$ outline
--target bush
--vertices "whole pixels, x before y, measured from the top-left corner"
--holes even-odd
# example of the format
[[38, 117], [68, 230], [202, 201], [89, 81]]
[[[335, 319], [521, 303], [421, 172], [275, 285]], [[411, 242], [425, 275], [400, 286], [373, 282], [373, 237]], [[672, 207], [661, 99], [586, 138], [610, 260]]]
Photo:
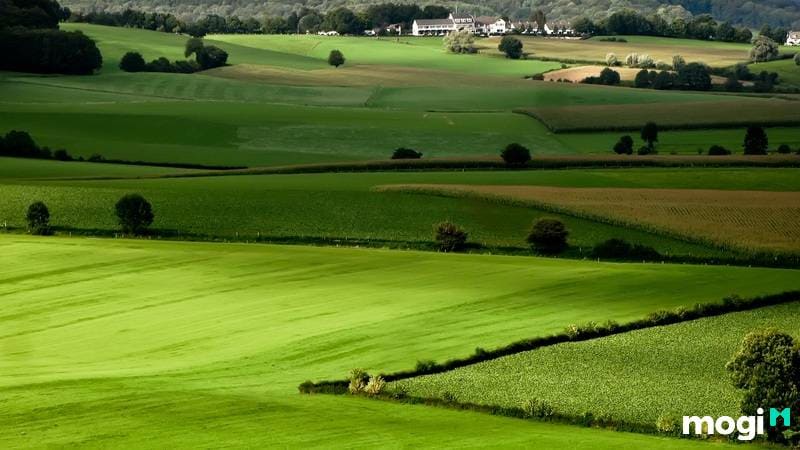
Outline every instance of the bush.
[[647, 122], [642, 129], [640, 133], [642, 140], [646, 142], [648, 147], [652, 150], [654, 147], [654, 143], [658, 142], [658, 138], [659, 130], [657, 124], [653, 122]]
[[754, 40], [752, 49], [750, 51], [750, 60], [753, 62], [762, 62], [779, 58], [779, 48], [777, 43], [773, 40], [766, 36], [761, 35]]
[[633, 150], [634, 142], [632, 136], [626, 135], [621, 137], [615, 145], [613, 149], [616, 154], [620, 154], [631, 155], [633, 154]]
[[633, 245], [624, 240], [616, 238], [612, 238], [595, 246], [592, 251], [591, 256], [595, 258], [610, 259], [644, 261], [654, 261], [662, 259], [662, 255], [652, 247], [637, 244]]
[[606, 56], [605, 61], [606, 59], [606, 65], [610, 67], [617, 66], [619, 63], [617, 56], [613, 53], [608, 53]]
[[328, 64], [337, 68], [345, 63], [345, 58], [342, 52], [338, 50], [334, 49], [330, 53], [328, 57]]
[[379, 395], [385, 388], [386, 384], [385, 380], [379, 375], [372, 377], [363, 389], [363, 392], [369, 395], [374, 396]]
[[436, 225], [435, 230], [435, 239], [440, 250], [444, 252], [456, 252], [464, 249], [468, 238], [468, 233], [456, 224], [446, 221]]
[[609, 68], [606, 68], [601, 71], [599, 78], [600, 83], [606, 85], [616, 85], [620, 84], [621, 79], [619, 73]]
[[555, 414], [555, 409], [551, 404], [544, 400], [531, 399], [524, 402], [521, 408], [526, 418], [532, 418], [547, 419], [552, 418]]
[[368, 373], [362, 369], [358, 368], [355, 368], [350, 371], [348, 378], [349, 381], [348, 390], [351, 394], [358, 394], [365, 391], [369, 377]]
[[734, 76], [729, 76], [726, 80], [723, 86], [726, 91], [731, 92], [738, 92], [742, 90], [743, 86], [741, 82]]
[[660, 71], [655, 77], [652, 82], [653, 89], [661, 90], [665, 90], [670, 89], [674, 86], [676, 76], [670, 72], [666, 71]]
[[785, 144], [782, 144], [778, 147], [777, 152], [777, 153], [782, 154], [789, 154], [791, 153], [791, 149], [789, 145]]
[[673, 69], [676, 73], [686, 65], [686, 62], [684, 58], [680, 55], [674, 55], [672, 61], [672, 71]]
[[118, 201], [115, 206], [116, 215], [123, 232], [137, 235], [145, 232], [147, 228], [152, 224], [154, 217], [151, 205], [145, 198], [138, 194], [127, 194]]
[[641, 147], [637, 150], [637, 155], [643, 156], [650, 155], [654, 155], [658, 153], [655, 149], [656, 148], [652, 147], [646, 145]]
[[137, 52], [128, 52], [123, 55], [120, 61], [119, 66], [120, 69], [126, 72], [140, 72], [145, 70], [145, 62], [141, 54]]
[[504, 36], [498, 46], [498, 49], [505, 54], [507, 58], [514, 59], [519, 59], [523, 54], [523, 44], [520, 40], [515, 37], [511, 36]]
[[660, 432], [666, 434], [675, 434], [679, 431], [678, 423], [678, 419], [671, 415], [662, 415], [657, 418], [656, 424], [656, 429]]
[[532, 247], [536, 251], [546, 254], [557, 254], [563, 252], [567, 247], [567, 238], [569, 233], [564, 224], [559, 220], [551, 218], [543, 218], [535, 221], [527, 237], [527, 241]]
[[4, 30], [0, 29], [0, 70], [7, 70], [38, 73], [52, 73], [82, 75], [92, 74], [102, 66], [102, 56], [94, 41], [79, 31], [68, 32], [55, 29], [30, 29], [14, 28]]
[[196, 60], [202, 70], [205, 70], [226, 65], [228, 57], [228, 53], [221, 49], [215, 46], [204, 46], [201, 50], [196, 53]]
[[708, 152], [708, 155], [713, 156], [721, 156], [730, 155], [732, 152], [724, 147], [723, 147], [719, 145], [713, 145], [709, 148]]
[[505, 147], [505, 149], [501, 152], [501, 156], [505, 163], [509, 165], [523, 165], [528, 163], [531, 159], [530, 150], [518, 143], [511, 143]]
[[744, 155], [766, 155], [768, 147], [768, 138], [763, 128], [759, 126], [751, 126], [747, 129], [744, 141]]
[[449, 52], [456, 53], [477, 53], [476, 49], [474, 46], [474, 41], [475, 39], [473, 33], [468, 30], [462, 30], [458, 31], [455, 31], [448, 34], [442, 39], [445, 47]]
[[675, 83], [677, 87], [682, 89], [703, 91], [710, 90], [712, 86], [710, 70], [706, 65], [699, 63], [688, 63], [678, 71]]
[[793, 59], [796, 65], [800, 66], [800, 52], [799, 52], [795, 54]]
[[634, 87], [639, 88], [649, 88], [651, 85], [651, 81], [650, 72], [646, 69], [642, 69], [644, 70], [639, 71], [635, 77], [634, 82]]
[[26, 217], [29, 230], [32, 234], [39, 235], [47, 235], [51, 233], [49, 224], [50, 214], [46, 205], [42, 201], [37, 201], [30, 205], [27, 211]]
[[437, 366], [436, 362], [431, 360], [421, 360], [416, 362], [415, 369], [416, 373], [429, 373], [433, 371]]
[[423, 155], [423, 154], [412, 149], [402, 147], [395, 150], [390, 158], [394, 160], [399, 159], [420, 159]]

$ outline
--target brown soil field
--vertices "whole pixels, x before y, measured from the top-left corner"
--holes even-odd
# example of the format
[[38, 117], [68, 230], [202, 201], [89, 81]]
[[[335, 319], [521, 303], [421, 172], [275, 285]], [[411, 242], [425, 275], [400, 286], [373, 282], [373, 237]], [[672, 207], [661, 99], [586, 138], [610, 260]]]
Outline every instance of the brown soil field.
[[455, 196], [473, 196], [524, 204], [610, 223], [619, 224], [710, 243], [723, 247], [749, 251], [773, 251], [789, 253], [800, 253], [800, 233], [796, 233], [800, 220], [800, 192], [729, 191], [715, 190], [593, 188], [564, 188], [529, 186], [414, 185], [379, 186], [378, 190], [393, 190]]
[[[549, 81], [566, 80], [575, 83], [579, 83], [585, 79], [592, 76], [599, 76], [601, 72], [607, 66], [594, 65], [589, 66], [577, 66], [548, 72], [544, 74], [545, 81]], [[612, 69], [617, 71], [623, 81], [633, 81], [637, 75], [642, 69], [637, 68], [615, 67]], [[727, 80], [723, 77], [717, 76], [712, 76], [712, 83], [717, 84], [723, 84]], [[743, 85], [752, 85], [752, 82], [744, 82]]]

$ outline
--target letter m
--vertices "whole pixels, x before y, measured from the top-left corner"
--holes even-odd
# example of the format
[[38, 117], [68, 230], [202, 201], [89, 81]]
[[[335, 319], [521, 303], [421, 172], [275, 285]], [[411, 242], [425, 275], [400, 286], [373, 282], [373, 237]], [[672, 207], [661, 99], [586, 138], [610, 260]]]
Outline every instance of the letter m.
[[684, 416], [683, 419], [682, 434], [687, 435], [692, 434], [691, 430], [691, 426], [694, 425], [694, 434], [698, 435], [703, 434], [714, 434], [714, 419], [709, 416], [700, 417], [696, 416]]
[[776, 426], [779, 417], [783, 419], [783, 426], [788, 427], [790, 426], [790, 416], [791, 418], [790, 408], [785, 408], [780, 411], [776, 408], [770, 408], [770, 414], [769, 425], [773, 427]]

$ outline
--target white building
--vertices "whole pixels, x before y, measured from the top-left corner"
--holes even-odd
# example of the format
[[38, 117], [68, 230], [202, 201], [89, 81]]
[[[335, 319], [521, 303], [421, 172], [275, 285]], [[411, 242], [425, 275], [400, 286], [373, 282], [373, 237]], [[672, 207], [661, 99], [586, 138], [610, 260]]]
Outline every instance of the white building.
[[792, 31], [788, 33], [788, 35], [786, 43], [787, 46], [796, 46], [800, 45], [800, 31]]
[[476, 34], [489, 35], [499, 35], [507, 33], [510, 29], [511, 23], [501, 18], [488, 16], [475, 17], [474, 24]]
[[449, 19], [419, 19], [414, 21], [412, 25], [412, 34], [415, 36], [434, 36], [447, 34], [457, 29], [453, 20], [448, 18]]

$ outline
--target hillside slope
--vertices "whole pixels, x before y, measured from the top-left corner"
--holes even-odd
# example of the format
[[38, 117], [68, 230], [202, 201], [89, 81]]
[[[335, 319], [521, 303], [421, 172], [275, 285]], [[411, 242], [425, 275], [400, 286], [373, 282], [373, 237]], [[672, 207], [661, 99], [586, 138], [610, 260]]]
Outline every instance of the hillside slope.
[[[631, 8], [647, 14], [655, 13], [660, 7], [673, 7], [673, 14], [681, 8], [693, 14], [711, 14], [718, 20], [732, 22], [758, 28], [766, 22], [774, 26], [800, 27], [800, 0], [763, 0], [756, 2], [745, 0], [470, 0], [462, 1], [442, 0], [434, 2], [426, 0], [396, 0], [395, 3], [415, 3], [423, 6], [433, 3], [468, 12], [478, 15], [483, 14], [507, 15], [513, 18], [528, 18], [534, 10], [541, 9], [553, 20], [569, 20], [582, 16], [598, 19], [625, 8]], [[325, 11], [342, 6], [360, 10], [371, 4], [378, 3], [367, 0], [309, 0], [302, 2], [295, 0], [275, 0], [267, 3], [250, 0], [172, 0], [168, 2], [160, 0], [67, 0], [62, 3], [74, 10], [100, 10], [119, 11], [128, 8], [174, 13], [184, 20], [191, 20], [209, 14], [217, 14], [225, 16], [236, 15], [240, 17], [258, 17], [266, 15], [287, 15], [303, 6]]]

